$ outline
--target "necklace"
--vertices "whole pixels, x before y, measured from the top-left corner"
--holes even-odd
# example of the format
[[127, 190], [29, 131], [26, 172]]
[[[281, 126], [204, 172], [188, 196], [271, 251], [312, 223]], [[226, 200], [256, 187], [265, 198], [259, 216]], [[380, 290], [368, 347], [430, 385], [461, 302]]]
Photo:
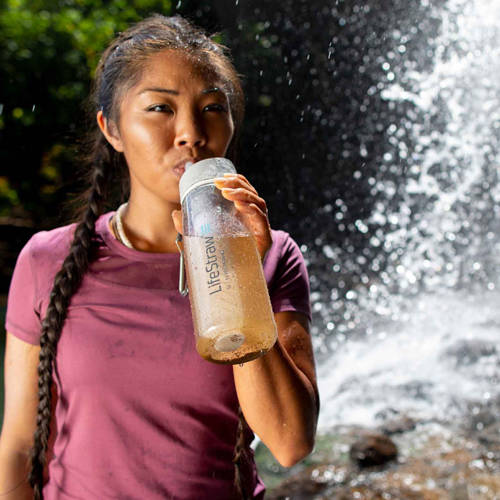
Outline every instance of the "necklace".
[[127, 208], [128, 203], [123, 203], [117, 210], [114, 218], [116, 231], [119, 241], [129, 248], [134, 249], [134, 248], [130, 241], [127, 237], [124, 230], [122, 220], [122, 212]]
[[[113, 227], [115, 231], [118, 240], [127, 247], [131, 249], [135, 249], [125, 234], [122, 221], [122, 213], [127, 207], [128, 203], [123, 203], [117, 210], [112, 220]], [[179, 291], [182, 296], [186, 296], [188, 293], [188, 289], [185, 280], [184, 257], [183, 249], [180, 244], [182, 241], [182, 235], [178, 233], [176, 240], [176, 245], [180, 253], [179, 282]]]

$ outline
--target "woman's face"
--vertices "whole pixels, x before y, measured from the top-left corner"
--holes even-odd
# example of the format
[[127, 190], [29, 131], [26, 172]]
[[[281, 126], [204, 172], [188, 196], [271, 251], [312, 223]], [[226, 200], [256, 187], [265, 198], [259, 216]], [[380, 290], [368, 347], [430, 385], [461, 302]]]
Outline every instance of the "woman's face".
[[227, 97], [213, 73], [203, 69], [202, 65], [183, 53], [173, 50], [165, 50], [152, 56], [146, 64], [139, 82], [124, 94], [120, 104], [118, 126], [105, 122], [102, 116], [98, 118], [99, 125], [114, 148], [124, 153], [130, 173], [131, 198], [147, 201], [152, 197], [179, 204], [179, 180], [184, 171], [185, 164], [207, 158], [225, 156], [233, 135], [234, 127]]

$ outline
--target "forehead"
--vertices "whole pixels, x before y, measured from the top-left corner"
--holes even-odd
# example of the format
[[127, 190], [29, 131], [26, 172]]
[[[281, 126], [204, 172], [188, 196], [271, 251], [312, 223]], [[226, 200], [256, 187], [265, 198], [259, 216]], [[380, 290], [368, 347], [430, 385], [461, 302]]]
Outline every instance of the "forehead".
[[203, 61], [191, 54], [177, 50], [165, 50], [152, 55], [144, 64], [140, 79], [134, 87], [139, 91], [142, 88], [149, 86], [160, 86], [176, 90], [180, 90], [184, 87], [194, 88], [198, 87], [202, 88], [219, 83], [219, 79], [214, 69], [207, 61]]

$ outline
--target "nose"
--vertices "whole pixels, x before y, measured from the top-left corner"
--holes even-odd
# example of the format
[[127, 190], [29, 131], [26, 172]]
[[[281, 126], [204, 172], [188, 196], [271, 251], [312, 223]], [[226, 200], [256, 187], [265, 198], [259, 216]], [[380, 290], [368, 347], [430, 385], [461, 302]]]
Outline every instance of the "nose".
[[203, 125], [202, 126], [201, 119], [193, 112], [188, 112], [178, 116], [176, 127], [176, 134], [174, 143], [176, 147], [183, 148], [181, 147], [199, 148], [204, 146], [207, 140]]

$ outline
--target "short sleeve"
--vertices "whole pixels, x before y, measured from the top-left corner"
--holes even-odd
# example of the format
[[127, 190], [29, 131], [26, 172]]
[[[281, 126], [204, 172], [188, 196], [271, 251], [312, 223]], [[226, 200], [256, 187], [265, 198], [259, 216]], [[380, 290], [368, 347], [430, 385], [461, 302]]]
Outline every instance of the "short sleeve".
[[272, 306], [274, 312], [293, 311], [304, 313], [311, 321], [310, 290], [307, 269], [303, 256], [297, 244], [288, 233], [281, 231], [273, 231], [273, 244], [264, 262], [264, 268]]
[[37, 305], [37, 286], [35, 277], [33, 271], [31, 249], [33, 238], [31, 238], [19, 254], [11, 281], [8, 297], [6, 319], [5, 325], [6, 331], [24, 341], [35, 345], [39, 344], [41, 325], [40, 314]]

